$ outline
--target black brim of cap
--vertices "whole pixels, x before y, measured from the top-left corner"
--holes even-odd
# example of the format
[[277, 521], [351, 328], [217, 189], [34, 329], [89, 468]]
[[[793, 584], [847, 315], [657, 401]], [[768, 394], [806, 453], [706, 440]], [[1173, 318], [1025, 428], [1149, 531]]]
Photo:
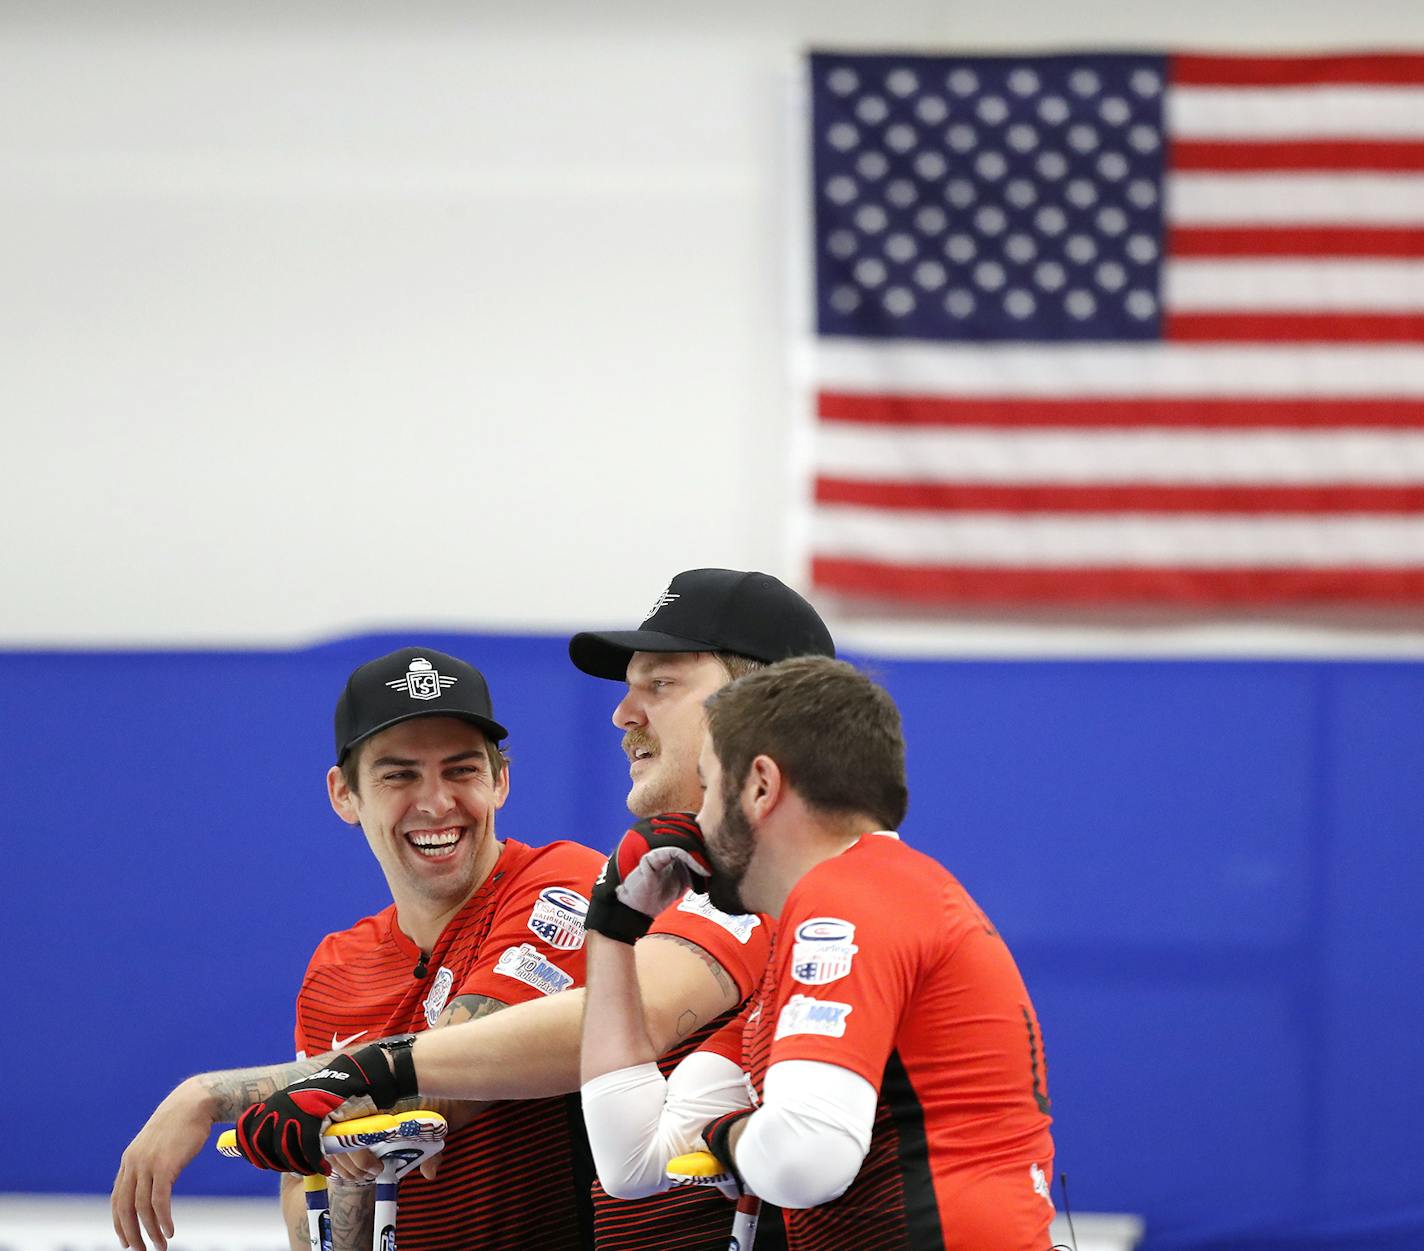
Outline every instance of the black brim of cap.
[[507, 729], [495, 721], [473, 714], [448, 709], [418, 709], [392, 718], [372, 728], [358, 738], [347, 743], [342, 755], [342, 760], [356, 746], [379, 733], [400, 723], [424, 717], [443, 716], [465, 721], [479, 727], [497, 747], [508, 735]]
[[630, 631], [582, 632], [570, 638], [569, 649], [570, 658], [577, 668], [589, 675], [624, 682], [629, 661], [635, 652], [692, 653], [718, 650], [706, 641], [675, 636], [656, 631], [634, 630]]

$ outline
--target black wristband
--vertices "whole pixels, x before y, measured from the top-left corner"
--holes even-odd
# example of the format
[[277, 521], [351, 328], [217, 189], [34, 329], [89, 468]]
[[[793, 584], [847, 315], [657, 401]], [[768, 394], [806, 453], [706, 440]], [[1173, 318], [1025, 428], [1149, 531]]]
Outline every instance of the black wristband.
[[414, 1033], [385, 1041], [378, 1044], [390, 1057], [395, 1089], [395, 1101], [416, 1097], [419, 1092], [413, 1054]]
[[368, 1087], [368, 1092], [378, 1109], [388, 1110], [405, 1098], [413, 1096], [417, 1093], [413, 1060], [410, 1049], [414, 1036], [410, 1035], [364, 1046], [350, 1055], [350, 1060], [364, 1078]]
[[595, 891], [590, 900], [585, 919], [585, 928], [611, 939], [629, 944], [635, 943], [647, 933], [654, 919], [609, 895], [605, 896]]
[[723, 1114], [706, 1123], [702, 1130], [702, 1137], [709, 1152], [721, 1162], [733, 1176], [741, 1190], [745, 1193], [748, 1189], [742, 1176], [737, 1168], [733, 1155], [730, 1137], [733, 1128], [742, 1121], [753, 1114], [754, 1109], [747, 1108]]

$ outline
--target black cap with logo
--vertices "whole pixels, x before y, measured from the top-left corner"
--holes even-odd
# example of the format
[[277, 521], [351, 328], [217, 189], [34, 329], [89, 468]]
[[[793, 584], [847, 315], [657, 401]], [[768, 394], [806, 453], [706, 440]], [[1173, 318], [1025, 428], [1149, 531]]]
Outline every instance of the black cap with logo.
[[590, 675], [622, 681], [633, 652], [728, 652], [769, 663], [801, 655], [835, 656], [834, 640], [813, 606], [775, 577], [765, 573], [711, 568], [685, 571], [673, 578], [638, 630], [578, 633], [570, 640], [569, 653], [575, 666]]
[[481, 672], [460, 659], [429, 648], [406, 647], [360, 666], [350, 676], [335, 709], [334, 724], [337, 761], [340, 765], [351, 748], [380, 731], [407, 720], [431, 716], [455, 717], [475, 724], [496, 744], [508, 735], [506, 728], [494, 720], [488, 686]]

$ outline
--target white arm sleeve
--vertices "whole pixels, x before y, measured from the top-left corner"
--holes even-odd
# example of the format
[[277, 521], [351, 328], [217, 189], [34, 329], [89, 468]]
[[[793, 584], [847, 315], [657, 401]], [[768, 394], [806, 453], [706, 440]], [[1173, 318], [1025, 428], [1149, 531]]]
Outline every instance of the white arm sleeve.
[[748, 1188], [759, 1197], [784, 1208], [810, 1208], [840, 1196], [855, 1178], [869, 1149], [877, 1101], [876, 1089], [864, 1078], [840, 1066], [818, 1061], [790, 1060], [772, 1064], [766, 1075], [762, 1105], [748, 1121], [736, 1148], [736, 1165]]
[[665, 1167], [673, 1157], [699, 1148], [702, 1125], [718, 1115], [751, 1105], [751, 1097], [746, 1078], [739, 1066], [715, 1052], [697, 1051], [683, 1059], [666, 1082], [654, 1062], [605, 1073], [582, 1086], [583, 1113], [600, 1182], [609, 1194], [622, 1199], [639, 1198], [669, 1188]]

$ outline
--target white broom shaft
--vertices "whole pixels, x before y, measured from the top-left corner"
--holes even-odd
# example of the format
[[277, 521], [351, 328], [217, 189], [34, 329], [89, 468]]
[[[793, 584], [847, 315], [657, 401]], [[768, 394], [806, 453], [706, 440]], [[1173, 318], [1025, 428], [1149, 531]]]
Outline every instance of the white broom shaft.
[[396, 1251], [397, 1188], [396, 1175], [398, 1165], [396, 1161], [389, 1161], [383, 1166], [383, 1170], [377, 1182], [372, 1237], [372, 1251]]
[[761, 1202], [755, 1195], [747, 1194], [737, 1201], [729, 1251], [751, 1251], [754, 1245], [760, 1213]]

